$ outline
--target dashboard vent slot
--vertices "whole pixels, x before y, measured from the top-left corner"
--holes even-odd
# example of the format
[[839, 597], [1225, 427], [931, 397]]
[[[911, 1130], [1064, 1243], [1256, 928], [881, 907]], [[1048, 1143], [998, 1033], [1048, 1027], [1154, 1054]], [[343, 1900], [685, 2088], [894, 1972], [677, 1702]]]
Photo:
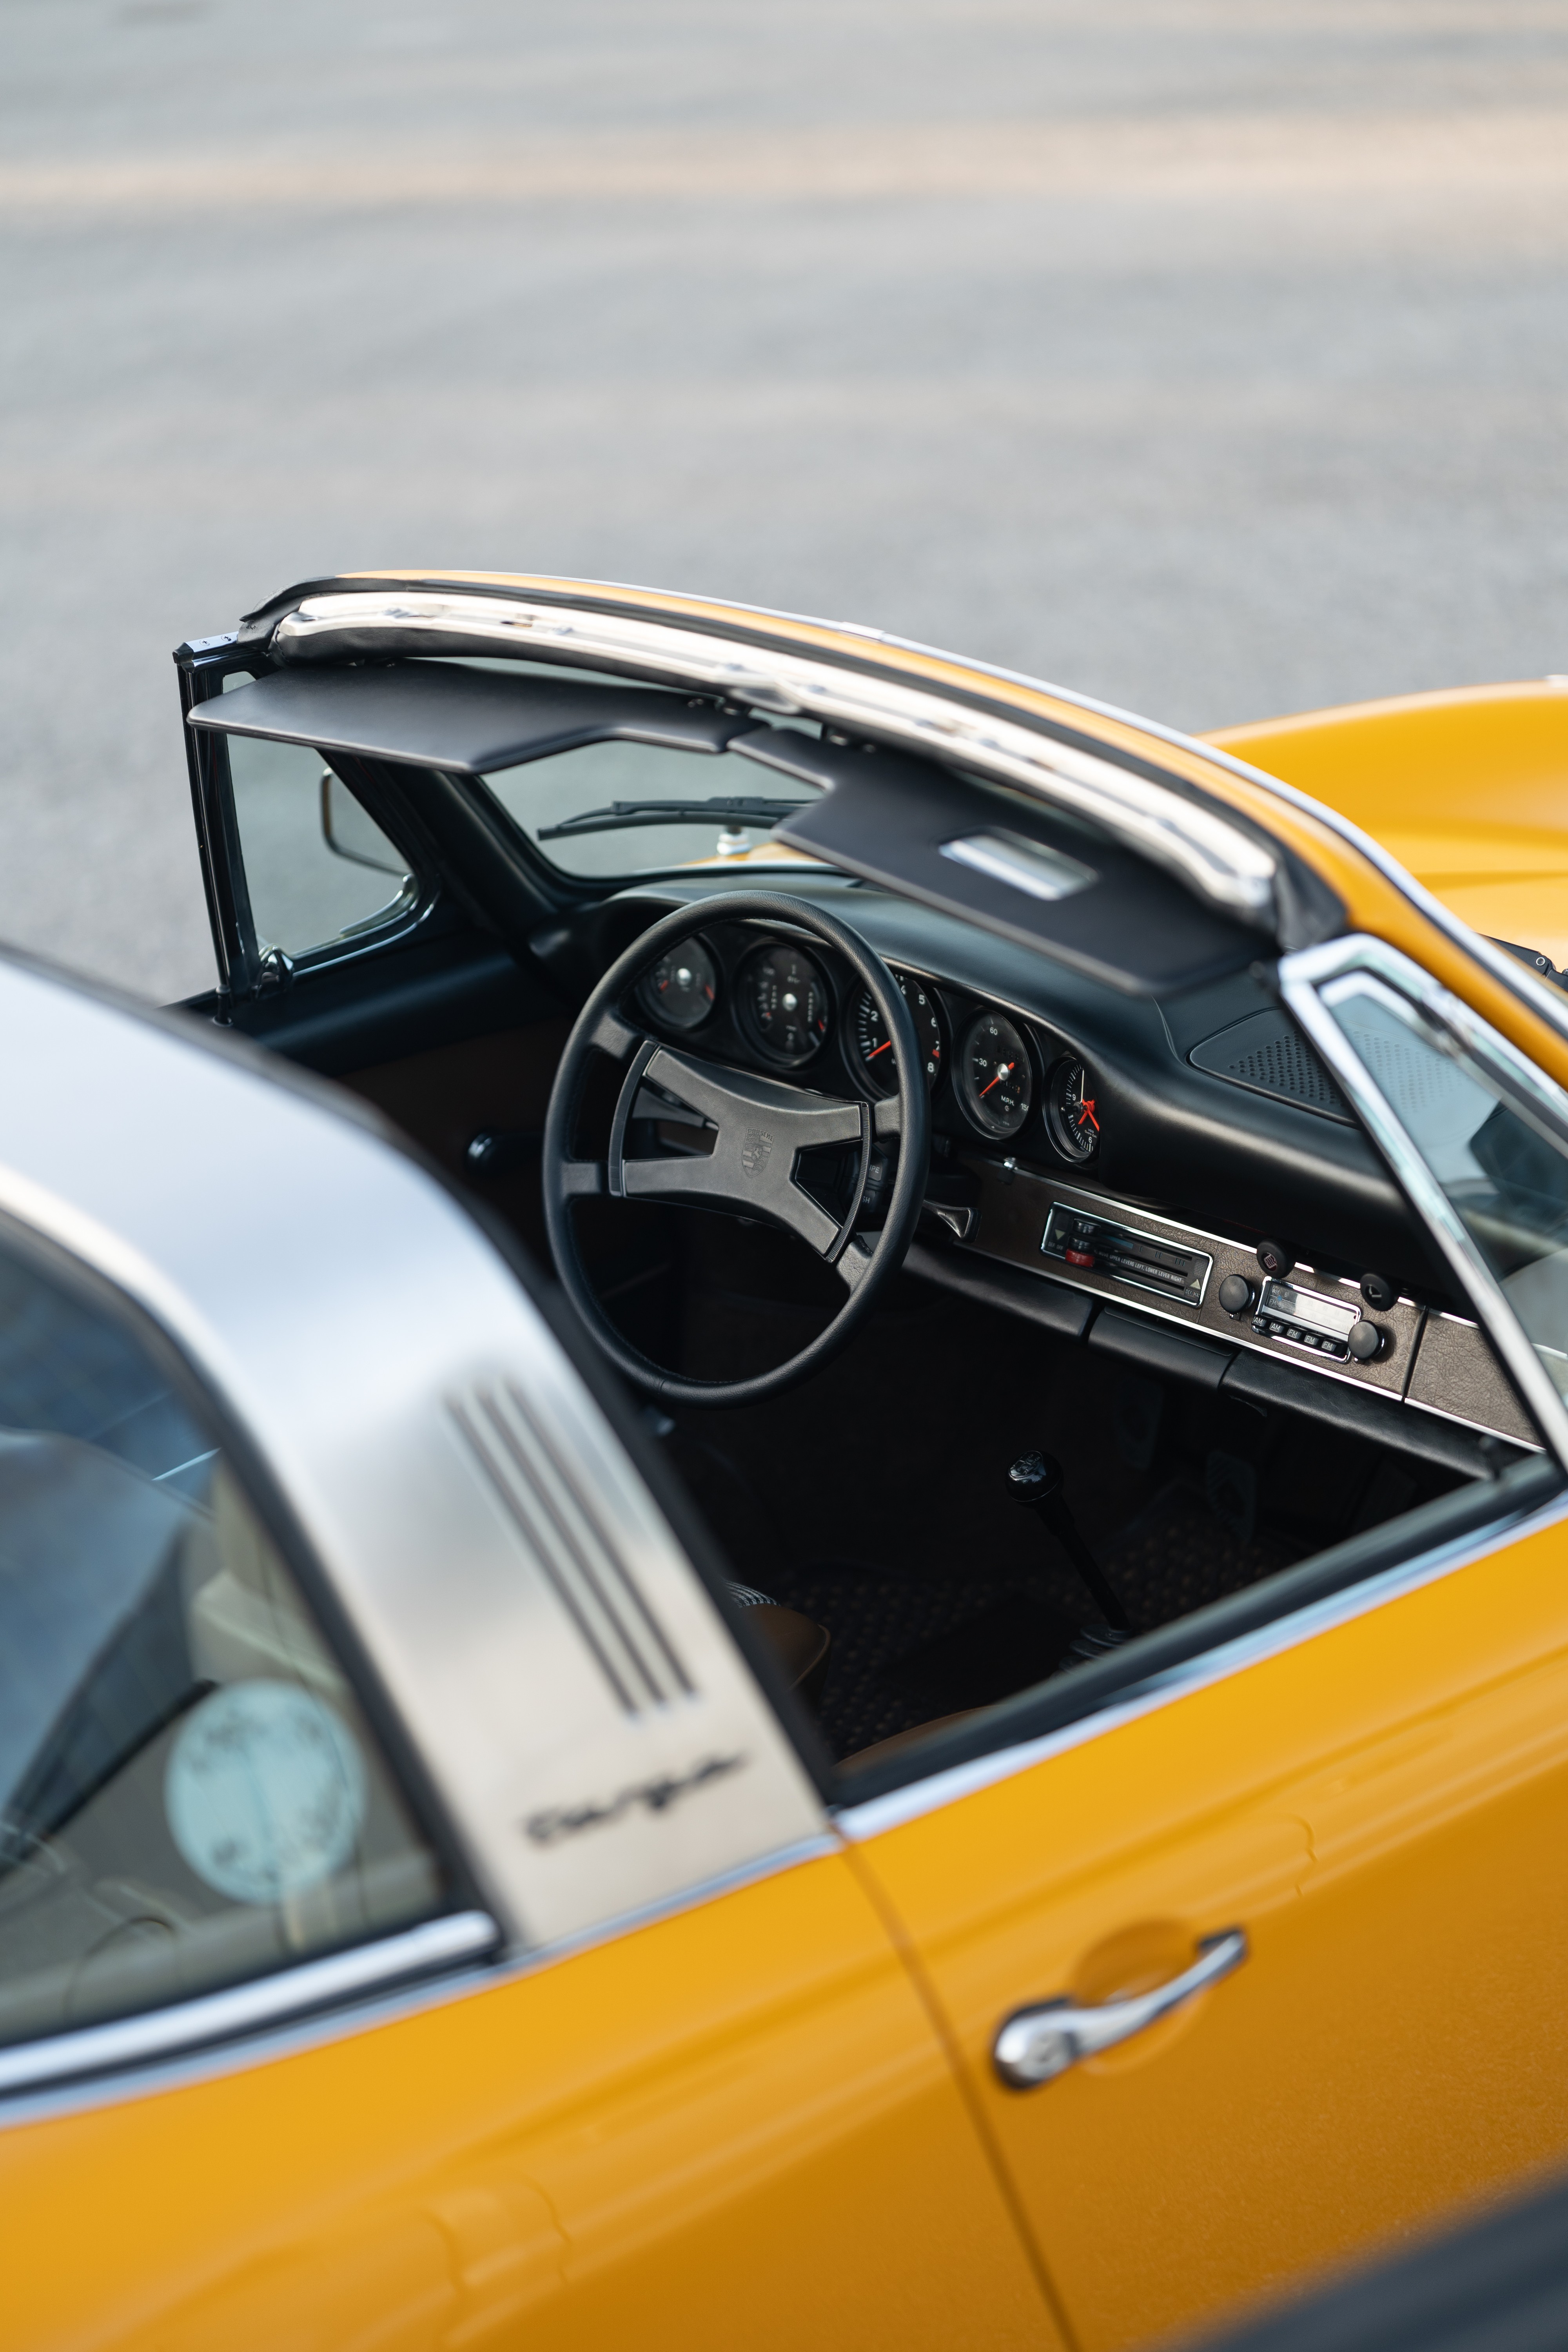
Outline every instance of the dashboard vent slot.
[[551, 1438], [518, 1388], [508, 1382], [475, 1388], [449, 1403], [453, 1420], [507, 1516], [532, 1555], [623, 1711], [633, 1717], [694, 1695], [696, 1685], [621, 1554], [594, 1496]]
[[1324, 1063], [1285, 1013], [1270, 1008], [1217, 1033], [1193, 1048], [1188, 1058], [1195, 1067], [1274, 1098], [1288, 1101], [1343, 1122], [1352, 1124], [1349, 1108]]

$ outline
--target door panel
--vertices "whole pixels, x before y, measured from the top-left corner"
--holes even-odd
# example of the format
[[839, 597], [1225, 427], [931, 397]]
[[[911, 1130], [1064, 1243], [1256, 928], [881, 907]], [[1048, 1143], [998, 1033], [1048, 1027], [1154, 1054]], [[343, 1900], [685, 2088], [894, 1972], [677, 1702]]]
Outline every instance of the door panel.
[[[402, 945], [365, 951], [334, 965], [297, 973], [287, 985], [231, 1005], [233, 1029], [293, 1061], [332, 1076], [508, 1029], [560, 1020], [562, 999], [489, 937], [455, 928]], [[216, 995], [194, 1001], [184, 1009], [209, 1015], [217, 1010]]]
[[[1212, 1685], [1100, 1730], [1011, 1779], [866, 1840], [861, 1855], [906, 1926], [957, 2040], [985, 2124], [1002, 2150], [1069, 2324], [1087, 2352], [1143, 2341], [1412, 2226], [1568, 2148], [1568, 1539], [1557, 1525]], [[1193, 1962], [1199, 1940], [1238, 1926], [1251, 1946], [1241, 1968], [1150, 2030], [1026, 2093], [1004, 2089], [992, 2068], [992, 2041], [1010, 2011], [1064, 1994], [1092, 2004], [1163, 1983]]]
[[931, 2347], [931, 2352], [1062, 2345], [931, 2021], [848, 1861], [833, 1853], [586, 1951], [374, 2029], [0, 2133], [0, 2199], [7, 2215], [6, 2343], [24, 2352], [89, 2342], [115, 2352], [276, 2352], [283, 2343], [314, 2352], [448, 2352], [632, 2344], [655, 2348]]

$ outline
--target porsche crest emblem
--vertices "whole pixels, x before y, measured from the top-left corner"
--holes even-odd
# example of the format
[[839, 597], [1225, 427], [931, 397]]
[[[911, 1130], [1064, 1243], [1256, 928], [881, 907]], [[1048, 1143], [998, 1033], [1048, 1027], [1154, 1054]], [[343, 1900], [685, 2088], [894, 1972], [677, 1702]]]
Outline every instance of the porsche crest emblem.
[[773, 1148], [773, 1138], [766, 1130], [752, 1129], [746, 1132], [740, 1157], [742, 1172], [751, 1179], [759, 1176], [765, 1168]]

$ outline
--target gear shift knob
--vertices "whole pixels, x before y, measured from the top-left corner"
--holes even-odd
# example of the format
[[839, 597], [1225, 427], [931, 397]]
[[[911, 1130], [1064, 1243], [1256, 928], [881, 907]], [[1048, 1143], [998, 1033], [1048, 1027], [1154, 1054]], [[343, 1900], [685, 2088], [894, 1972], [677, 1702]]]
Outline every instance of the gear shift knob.
[[1090, 1630], [1096, 1634], [1095, 1648], [1108, 1648], [1125, 1638], [1131, 1630], [1125, 1610], [1079, 1532], [1063, 1491], [1064, 1475], [1059, 1461], [1038, 1448], [1022, 1455], [1011, 1465], [1007, 1474], [1008, 1490], [1016, 1501], [1037, 1511], [1044, 1524], [1062, 1547], [1101, 1614], [1103, 1623]]
[[1034, 1506], [1046, 1502], [1061, 1491], [1063, 1474], [1059, 1461], [1040, 1450], [1035, 1450], [1021, 1456], [1011, 1465], [1007, 1474], [1008, 1487], [1015, 1499], [1026, 1506]]

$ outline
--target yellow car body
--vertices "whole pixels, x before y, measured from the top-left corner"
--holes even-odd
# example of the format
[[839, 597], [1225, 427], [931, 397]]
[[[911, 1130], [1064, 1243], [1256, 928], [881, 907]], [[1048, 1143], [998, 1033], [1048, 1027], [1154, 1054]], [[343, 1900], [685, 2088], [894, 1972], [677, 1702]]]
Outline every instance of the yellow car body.
[[[1291, 1641], [1245, 1645], [1171, 1696], [1155, 1684], [991, 1767], [956, 1766], [935, 1803], [895, 1791], [838, 1813], [816, 1849], [444, 1995], [20, 2105], [0, 2134], [6, 2345], [20, 2352], [497, 2351], [514, 2346], [1056, 2347], [1104, 2352], [1196, 2326], [1568, 2158], [1568, 1542], [1561, 1521], [1480, 1549]], [[1568, 1024], [1437, 913], [1562, 959], [1568, 953], [1568, 687], [1528, 684], [1322, 713], [1184, 742], [985, 670], [856, 633], [674, 597], [596, 589], [597, 608], [720, 631], [1065, 724], [1111, 757], [1153, 760], [1286, 843], [1343, 901], [1346, 926], [1407, 956], [1560, 1086], [1568, 1086]], [[1160, 1984], [1232, 1922], [1246, 1922], [1248, 1965], [1136, 2039], [1026, 2097], [999, 2083], [990, 2054], [998, 2019], [1030, 1998], [1103, 2003]], [[563, 583], [410, 573], [421, 587], [524, 592]]]

